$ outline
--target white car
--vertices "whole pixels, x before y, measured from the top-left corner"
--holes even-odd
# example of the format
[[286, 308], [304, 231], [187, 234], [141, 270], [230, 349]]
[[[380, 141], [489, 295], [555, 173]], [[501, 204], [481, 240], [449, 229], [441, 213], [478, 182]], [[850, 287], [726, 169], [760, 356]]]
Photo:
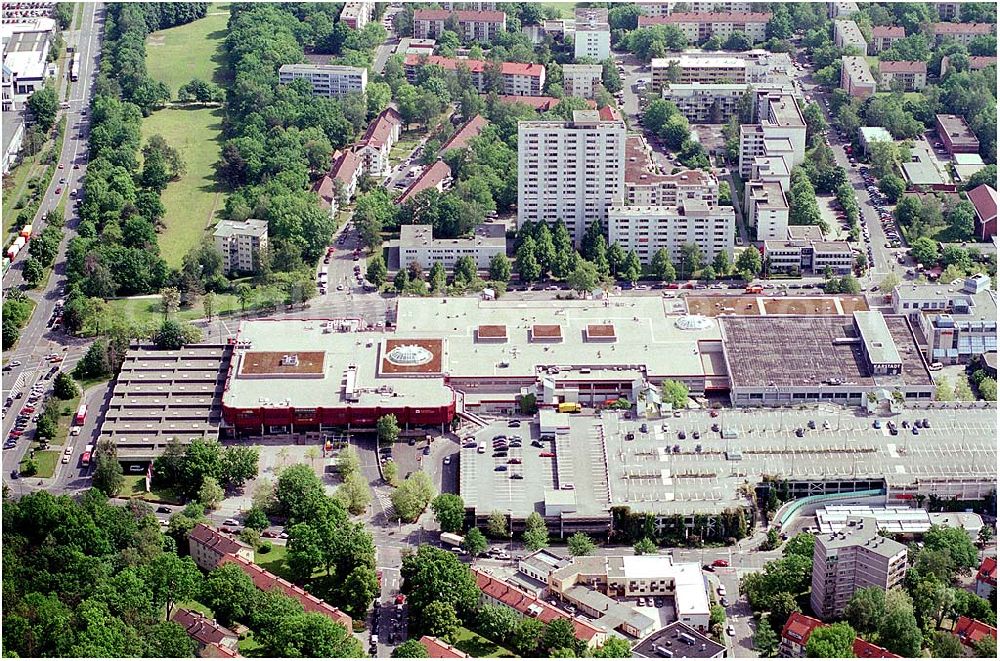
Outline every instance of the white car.
[[223, 525], [230, 526], [236, 526], [240, 525], [238, 521], [232, 518], [229, 518], [224, 521]]
[[81, 427], [75, 425], [71, 427], [70, 431], [70, 435], [72, 436], [76, 436], [80, 435], [81, 431]]
[[68, 456], [72, 455], [73, 451], [73, 447], [67, 447], [64, 452], [64, 455], [68, 457]]

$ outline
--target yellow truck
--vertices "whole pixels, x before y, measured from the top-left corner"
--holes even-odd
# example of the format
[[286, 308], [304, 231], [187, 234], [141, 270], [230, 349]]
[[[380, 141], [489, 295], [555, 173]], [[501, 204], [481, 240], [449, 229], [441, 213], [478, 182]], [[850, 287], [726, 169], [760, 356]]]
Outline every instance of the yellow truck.
[[579, 403], [566, 402], [558, 404], [558, 413], [577, 413], [581, 412], [582, 408]]

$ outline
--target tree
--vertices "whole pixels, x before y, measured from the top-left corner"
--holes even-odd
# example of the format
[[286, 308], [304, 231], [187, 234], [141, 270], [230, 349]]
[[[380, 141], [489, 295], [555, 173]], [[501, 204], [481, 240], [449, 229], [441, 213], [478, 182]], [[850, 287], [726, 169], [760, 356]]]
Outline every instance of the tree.
[[638, 256], [634, 251], [630, 251], [627, 255], [621, 271], [621, 275], [624, 280], [634, 283], [639, 280], [642, 274], [642, 267]]
[[567, 649], [576, 650], [579, 648], [580, 642], [576, 637], [573, 623], [569, 619], [563, 618], [557, 618], [547, 623], [541, 635], [541, 648], [550, 653], [556, 650]]
[[963, 655], [963, 648], [961, 643], [955, 635], [949, 632], [941, 631], [935, 631], [932, 637], [931, 644], [931, 652], [934, 657], [939, 658], [961, 658]]
[[489, 266], [489, 275], [491, 280], [497, 282], [508, 283], [510, 279], [512, 269], [510, 260], [505, 254], [499, 253], [491, 258]]
[[592, 555], [596, 549], [596, 545], [590, 537], [584, 533], [578, 532], [568, 538], [568, 549], [571, 556], [581, 556]]
[[294, 615], [283, 620], [269, 641], [267, 648], [274, 656], [289, 657], [320, 657], [341, 658], [362, 657], [363, 651], [360, 641], [352, 635], [340, 624], [319, 613], [310, 612]]
[[143, 637], [146, 647], [144, 656], [151, 657], [176, 658], [194, 658], [196, 649], [194, 639], [188, 636], [186, 630], [176, 622], [168, 621], [155, 624]]
[[218, 473], [220, 481], [228, 485], [240, 488], [248, 481], [257, 477], [259, 468], [259, 448], [251, 446], [234, 446], [226, 446], [222, 452], [219, 465]]
[[396, 647], [391, 654], [392, 658], [428, 658], [428, 652], [425, 646], [415, 639], [411, 639], [405, 641]]
[[899, 588], [895, 588], [886, 593], [886, 610], [878, 631], [879, 640], [883, 642], [886, 648], [895, 653], [907, 657], [914, 657], [919, 656], [922, 643], [922, 635], [914, 614], [912, 601], [908, 595]]
[[762, 618], [759, 622], [753, 638], [753, 644], [754, 648], [762, 658], [771, 658], [777, 655], [779, 642], [777, 636], [766, 618]]
[[520, 618], [516, 611], [503, 605], [486, 604], [479, 607], [476, 616], [477, 630], [492, 641], [507, 641], [517, 626]]
[[653, 256], [650, 262], [650, 271], [657, 279], [663, 282], [673, 282], [676, 278], [676, 272], [670, 258], [669, 254], [666, 250], [661, 248]]
[[434, 489], [429, 477], [422, 471], [414, 471], [391, 495], [391, 501], [399, 517], [403, 520], [409, 522], [415, 521], [426, 508], [434, 495]]
[[542, 273], [542, 268], [535, 256], [535, 241], [529, 236], [524, 239], [516, 253], [516, 266], [521, 282], [533, 282], [539, 279]]
[[492, 511], [488, 517], [487, 522], [487, 532], [493, 539], [507, 539], [510, 535], [510, 528], [507, 517], [501, 512], [497, 511]]
[[862, 635], [869, 635], [878, 631], [885, 613], [885, 592], [877, 588], [868, 587], [857, 590], [852, 596], [845, 608], [844, 615], [850, 625]]
[[197, 566], [190, 557], [181, 558], [172, 553], [160, 553], [149, 563], [141, 567], [140, 571], [146, 585], [152, 592], [154, 603], [160, 606], [165, 606], [165, 615], [168, 620], [176, 602], [197, 598], [202, 586], [202, 576]]
[[431, 506], [437, 520], [442, 531], [454, 533], [461, 531], [464, 522], [465, 514], [465, 507], [461, 496], [453, 494], [440, 494], [431, 502]]
[[387, 276], [387, 269], [382, 253], [378, 253], [369, 259], [366, 274], [368, 281], [376, 287], [380, 287], [386, 282]]
[[404, 557], [401, 572], [403, 580], [402, 590], [409, 599], [411, 616], [416, 620], [417, 630], [424, 630], [426, 610], [431, 603], [437, 601], [449, 604], [453, 607], [455, 613], [465, 615], [472, 612], [479, 600], [479, 591], [474, 577], [469, 568], [460, 561], [455, 554], [426, 544], [418, 547], [417, 552]]
[[341, 592], [345, 600], [345, 608], [352, 617], [363, 618], [372, 602], [379, 594], [379, 583], [375, 569], [367, 566], [356, 566], [345, 578]]
[[762, 269], [762, 259], [759, 250], [752, 246], [743, 249], [736, 261], [735, 267], [738, 272], [749, 275], [751, 279], [759, 275]]
[[338, 472], [345, 478], [360, 471], [360, 459], [356, 449], [352, 446], [348, 445], [341, 452], [338, 458]]
[[182, 323], [174, 319], [166, 319], [161, 325], [154, 337], [154, 341], [158, 349], [171, 350], [176, 350], [182, 348], [185, 344], [197, 342], [201, 338], [201, 333], [198, 329], [191, 325]]
[[209, 572], [204, 581], [199, 600], [212, 610], [219, 622], [228, 626], [235, 622], [243, 622], [253, 611], [257, 597], [257, 590], [251, 578], [236, 563], [228, 563], [219, 566]]
[[687, 406], [689, 392], [687, 386], [681, 382], [667, 379], [663, 381], [661, 385], [661, 389], [662, 399], [664, 403], [668, 403], [676, 410], [684, 410]]
[[479, 556], [486, 549], [488, 544], [484, 535], [475, 527], [468, 531], [463, 539], [462, 548], [473, 558]]
[[645, 537], [635, 543], [633, 548], [635, 555], [639, 555], [654, 554], [658, 552], [658, 548], [655, 542], [650, 537]]
[[989, 658], [993, 659], [997, 658], [997, 640], [991, 636], [984, 636], [973, 644], [973, 649], [977, 658]]
[[258, 506], [254, 506], [245, 512], [243, 521], [245, 527], [261, 531], [267, 528], [271, 524], [264, 510]]
[[807, 533], [800, 533], [793, 537], [787, 542], [782, 550], [783, 556], [794, 555], [799, 555], [811, 560], [813, 556], [815, 537]]
[[398, 466], [394, 461], [390, 460], [383, 464], [382, 469], [383, 477], [387, 483], [393, 486], [397, 486], [398, 472]]
[[58, 109], [58, 100], [57, 93], [54, 87], [46, 84], [32, 93], [27, 102], [27, 107], [39, 128], [44, 132], [48, 132], [54, 124]]
[[713, 258], [712, 266], [718, 278], [723, 278], [729, 275], [732, 267], [728, 253], [724, 250], [719, 250]]
[[40, 284], [45, 276], [45, 268], [39, 259], [31, 255], [26, 261], [22, 273], [24, 280], [30, 287], [35, 288]]
[[441, 638], [449, 638], [461, 624], [458, 618], [453, 604], [443, 601], [433, 601], [425, 607], [421, 617], [422, 630], [429, 635]]
[[346, 509], [353, 515], [361, 515], [366, 511], [371, 501], [371, 494], [368, 483], [358, 470], [347, 474], [343, 482], [338, 488], [336, 493], [337, 497]]
[[978, 553], [970, 538], [962, 529], [944, 526], [933, 525], [924, 535], [925, 548], [946, 552], [950, 555], [956, 567], [961, 569], [974, 567], [977, 563]]
[[454, 267], [454, 279], [456, 283], [463, 283], [467, 285], [472, 283], [476, 278], [478, 274], [478, 269], [475, 262], [471, 256], [465, 255], [456, 260]]
[[210, 510], [215, 509], [224, 497], [224, 493], [217, 480], [213, 477], [209, 476], [204, 478], [202, 485], [198, 491], [198, 500], [206, 509]]
[[536, 512], [532, 512], [527, 518], [525, 522], [525, 528], [523, 534], [523, 540], [526, 548], [530, 551], [536, 551], [548, 545], [548, 529], [542, 517]]
[[737, 51], [745, 51], [753, 49], [753, 43], [750, 37], [745, 32], [739, 31], [733, 31], [729, 38], [725, 41], [724, 48], [726, 50]]
[[579, 260], [575, 269], [567, 278], [567, 284], [575, 291], [582, 293], [593, 291], [596, 287], [600, 278], [595, 265], [591, 262], [584, 260]]
[[890, 174], [879, 180], [879, 188], [883, 194], [887, 197], [889, 203], [894, 203], [898, 201], [905, 191], [906, 185], [902, 178], [895, 174]]
[[725, 608], [718, 604], [712, 604], [710, 607], [710, 628], [718, 624], [724, 624], [726, 620], [726, 612]]
[[[929, 266], [937, 263], [939, 256], [937, 245], [932, 239], [925, 237], [920, 237], [911, 242], [911, 254], [917, 262]], [[897, 206], [897, 214], [899, 209]], [[910, 198], [903, 198], [905, 200]]]
[[883, 279], [879, 285], [879, 291], [884, 295], [889, 295], [901, 282], [900, 278], [895, 273], [891, 273]]
[[810, 634], [806, 647], [806, 656], [810, 658], [844, 658], [853, 656], [852, 646], [856, 636], [854, 629], [847, 623], [840, 622], [817, 628]]
[[381, 416], [377, 421], [376, 428], [378, 439], [380, 444], [391, 445], [397, 441], [401, 432], [396, 416], [392, 413]]
[[631, 658], [632, 654], [629, 642], [622, 638], [613, 636], [608, 638], [603, 645], [592, 652], [593, 658]]
[[116, 446], [112, 440], [103, 440], [98, 443], [96, 451], [95, 469], [92, 480], [93, 486], [109, 496], [114, 496], [118, 494], [124, 485], [124, 479], [122, 467], [118, 461]]

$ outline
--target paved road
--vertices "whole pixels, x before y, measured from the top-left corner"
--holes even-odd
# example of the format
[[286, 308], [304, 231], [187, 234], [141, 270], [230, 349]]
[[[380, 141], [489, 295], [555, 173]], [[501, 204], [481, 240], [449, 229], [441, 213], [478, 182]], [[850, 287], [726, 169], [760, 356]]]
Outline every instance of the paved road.
[[[30, 290], [26, 292], [36, 303], [36, 309], [20, 337], [17, 347], [4, 355], [4, 362], [19, 361], [23, 364], [5, 372], [3, 397], [19, 392], [25, 392], [38, 382], [49, 384], [44, 378], [50, 365], [42, 357], [51, 353], [62, 353], [66, 358], [62, 364], [64, 369], [70, 369], [85, 351], [89, 341], [72, 337], [48, 325], [66, 282], [64, 253], [79, 221], [72, 204], [66, 204], [66, 231], [48, 281], [41, 290]], [[90, 121], [82, 113], [88, 108], [96, 75], [103, 18], [103, 6], [99, 4], [84, 4], [81, 27], [75, 38], [72, 34], [67, 38], [70, 43], [76, 42], [81, 61], [79, 80], [70, 86], [69, 109], [63, 111], [67, 118], [67, 132], [59, 160], [60, 166], [44, 195], [33, 226], [36, 232], [44, 226], [41, 217], [58, 205], [61, 196], [68, 196], [71, 189], [81, 188], [86, 169], [87, 144], [84, 137]], [[4, 290], [23, 286], [21, 274], [24, 258], [15, 263], [4, 280]], [[29, 444], [23, 440], [15, 450], [5, 451], [5, 466], [16, 465]], [[13, 416], [4, 415], [3, 428], [5, 439], [13, 423]], [[15, 406], [19, 406], [22, 400], [15, 400]], [[63, 191], [56, 195], [57, 187]], [[72, 169], [78, 163], [80, 169]], [[67, 183], [59, 183], [64, 177]], [[64, 89], [60, 81], [59, 88]]]

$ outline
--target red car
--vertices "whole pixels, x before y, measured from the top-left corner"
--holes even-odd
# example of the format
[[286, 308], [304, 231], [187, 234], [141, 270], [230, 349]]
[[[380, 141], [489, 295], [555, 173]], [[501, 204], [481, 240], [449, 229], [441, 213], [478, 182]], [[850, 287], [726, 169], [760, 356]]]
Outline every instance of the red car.
[[710, 415], [713, 419], [714, 418], [719, 416], [719, 413], [717, 409], [711, 409], [710, 411]]
[[395, 604], [404, 604], [406, 600], [406, 596], [404, 594], [400, 593], [396, 595], [395, 600]]
[[10, 432], [11, 437], [19, 437], [24, 433], [20, 430], [15, 429]]
[[542, 457], [551, 458], [556, 456], [555, 453], [551, 452], [541, 452], [538, 457]]
[[62, 163], [61, 162], [58, 166], [58, 169], [64, 169], [65, 167], [66, 166]]
[[277, 537], [277, 534], [269, 530], [266, 530], [262, 532], [261, 536], [265, 538], [273, 538]]
[[57, 195], [62, 193], [62, 189], [61, 187], [57, 187], [55, 191], [55, 192]]
[[33, 414], [35, 410], [34, 407], [30, 406], [25, 406], [27, 407], [22, 408], [20, 412], [23, 415], [28, 415]]
[[729, 562], [723, 559], [718, 559], [714, 561], [713, 560], [712, 566], [715, 567], [727, 567], [729, 566]]

